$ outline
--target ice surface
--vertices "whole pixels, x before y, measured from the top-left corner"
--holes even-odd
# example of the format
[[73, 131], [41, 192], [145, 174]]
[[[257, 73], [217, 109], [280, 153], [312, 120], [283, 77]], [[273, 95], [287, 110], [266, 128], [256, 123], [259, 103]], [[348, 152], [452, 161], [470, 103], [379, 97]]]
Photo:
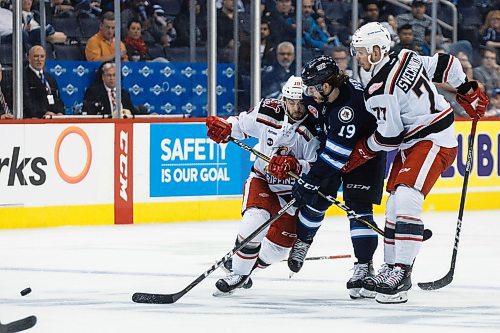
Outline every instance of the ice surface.
[[[415, 283], [431, 281], [445, 276], [450, 264], [457, 213], [424, 214], [425, 226], [434, 232], [433, 238], [425, 243], [415, 264], [413, 275], [414, 288], [409, 292], [409, 303], [396, 305], [381, 305], [372, 300], [351, 300], [345, 288], [353, 263], [351, 259], [307, 261], [301, 272], [289, 280], [286, 262], [277, 264], [255, 275], [253, 289], [237, 291], [232, 297], [216, 298], [212, 296], [215, 280], [224, 274], [219, 269], [173, 305], [134, 304], [130, 297], [135, 291], [172, 293], [180, 291], [232, 248], [239, 222], [202, 222], [100, 227], [70, 227], [0, 231], [0, 321], [8, 322], [33, 314], [38, 317], [38, 325], [28, 332], [60, 333], [95, 332], [99, 333], [208, 332], [343, 332], [459, 332], [500, 332], [500, 211], [477, 212], [467, 210], [464, 216], [456, 271], [453, 283], [439, 291], [421, 291]], [[352, 254], [347, 219], [339, 217], [326, 219], [309, 252], [309, 256]], [[380, 238], [375, 260], [377, 269], [382, 260], [382, 243]], [[23, 297], [18, 293], [26, 287], [32, 287], [32, 293]], [[376, 216], [379, 226], [383, 216]]]

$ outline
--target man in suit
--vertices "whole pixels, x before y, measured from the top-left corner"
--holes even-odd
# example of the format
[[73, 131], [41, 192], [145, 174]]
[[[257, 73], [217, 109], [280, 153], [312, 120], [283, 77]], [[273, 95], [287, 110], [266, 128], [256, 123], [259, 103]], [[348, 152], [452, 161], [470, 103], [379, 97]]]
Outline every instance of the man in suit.
[[24, 118], [42, 118], [57, 115], [62, 115], [64, 112], [64, 105], [61, 99], [57, 83], [50, 73], [44, 71], [46, 56], [45, 50], [40, 46], [36, 45], [29, 50], [28, 57], [29, 65], [25, 68], [24, 73], [23, 92], [24, 106], [23, 110]]
[[[116, 73], [115, 64], [111, 62], [106, 62], [101, 67], [97, 75], [101, 75], [101, 80], [97, 80], [98, 82], [87, 89], [84, 97], [83, 112], [90, 115], [103, 114], [111, 114], [116, 111]], [[122, 109], [125, 115], [136, 114], [137, 111], [132, 103], [129, 93], [126, 90], [122, 89], [121, 94]]]

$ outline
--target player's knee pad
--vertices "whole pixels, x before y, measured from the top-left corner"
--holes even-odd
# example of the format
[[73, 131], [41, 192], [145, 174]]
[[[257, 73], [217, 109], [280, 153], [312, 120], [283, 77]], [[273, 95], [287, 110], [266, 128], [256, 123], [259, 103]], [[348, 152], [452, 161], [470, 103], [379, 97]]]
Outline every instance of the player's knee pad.
[[259, 253], [259, 259], [263, 261], [264, 263], [268, 265], [276, 263], [288, 258], [290, 248], [284, 247], [269, 241], [266, 236], [262, 241], [261, 245], [261, 249]]
[[420, 217], [422, 213], [422, 208], [424, 200], [423, 194], [419, 191], [411, 187], [405, 186], [398, 186], [393, 196], [394, 204], [394, 210], [396, 217], [400, 215], [406, 215], [414, 217]]
[[[270, 213], [264, 209], [256, 208], [248, 208], [243, 214], [239, 229], [238, 234], [241, 240], [247, 237], [251, 234], [263, 224], [270, 219]], [[257, 244], [253, 246], [258, 246], [267, 232], [269, 227], [258, 234], [247, 246], [252, 246], [252, 244]]]

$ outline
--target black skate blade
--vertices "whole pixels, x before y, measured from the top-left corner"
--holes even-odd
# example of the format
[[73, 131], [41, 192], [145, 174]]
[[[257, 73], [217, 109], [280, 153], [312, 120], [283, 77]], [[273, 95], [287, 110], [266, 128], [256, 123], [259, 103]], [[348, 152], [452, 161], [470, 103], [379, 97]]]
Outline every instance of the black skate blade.
[[171, 304], [176, 302], [176, 301], [181, 297], [176, 294], [156, 294], [142, 293], [138, 292], [133, 294], [132, 298], [133, 302], [137, 303], [154, 304]]
[[37, 323], [37, 319], [36, 316], [30, 316], [25, 318], [6, 324], [1, 324], [0, 322], [0, 333], [11, 333], [23, 331], [32, 328]]

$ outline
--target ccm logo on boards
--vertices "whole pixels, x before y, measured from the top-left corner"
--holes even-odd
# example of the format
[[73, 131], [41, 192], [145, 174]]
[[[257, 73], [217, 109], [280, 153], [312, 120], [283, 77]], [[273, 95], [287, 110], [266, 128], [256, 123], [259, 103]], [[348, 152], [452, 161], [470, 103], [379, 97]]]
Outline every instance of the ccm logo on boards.
[[124, 201], [128, 200], [127, 190], [128, 180], [128, 133], [122, 130], [119, 135], [119, 176], [120, 188], [119, 195]]

